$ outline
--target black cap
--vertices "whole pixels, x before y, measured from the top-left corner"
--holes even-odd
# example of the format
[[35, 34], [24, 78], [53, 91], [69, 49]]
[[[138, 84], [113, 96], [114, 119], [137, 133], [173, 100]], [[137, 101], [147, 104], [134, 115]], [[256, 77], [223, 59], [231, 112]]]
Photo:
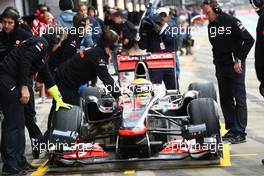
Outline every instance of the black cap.
[[122, 17], [122, 13], [119, 11], [115, 12], [112, 14], [114, 17], [120, 17], [118, 16]]
[[60, 0], [59, 2], [59, 6], [60, 10], [64, 11], [68, 10], [72, 10], [73, 8], [73, 1], [71, 0]]

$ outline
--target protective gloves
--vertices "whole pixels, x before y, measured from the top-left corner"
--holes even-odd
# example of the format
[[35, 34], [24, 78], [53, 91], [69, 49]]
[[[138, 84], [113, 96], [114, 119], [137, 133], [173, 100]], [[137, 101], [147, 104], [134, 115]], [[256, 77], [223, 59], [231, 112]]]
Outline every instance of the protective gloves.
[[48, 89], [48, 91], [52, 96], [56, 102], [56, 111], [60, 110], [58, 109], [60, 108], [71, 109], [72, 107], [72, 105], [68, 104], [63, 102], [62, 97], [59, 91], [57, 86], [55, 84], [54, 86]]
[[264, 84], [262, 82], [259, 88], [260, 93], [264, 98]]

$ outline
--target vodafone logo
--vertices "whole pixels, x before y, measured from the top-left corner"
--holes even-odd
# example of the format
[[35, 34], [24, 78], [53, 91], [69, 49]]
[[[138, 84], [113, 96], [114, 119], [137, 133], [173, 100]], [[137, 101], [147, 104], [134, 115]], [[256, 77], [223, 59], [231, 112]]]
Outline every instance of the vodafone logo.
[[[151, 56], [147, 56], [146, 58], [147, 60], [166, 59], [170, 59], [174, 58], [174, 53], [152, 53]], [[121, 61], [136, 61], [140, 59], [137, 57], [131, 57], [128, 55], [118, 55], [118, 60]]]

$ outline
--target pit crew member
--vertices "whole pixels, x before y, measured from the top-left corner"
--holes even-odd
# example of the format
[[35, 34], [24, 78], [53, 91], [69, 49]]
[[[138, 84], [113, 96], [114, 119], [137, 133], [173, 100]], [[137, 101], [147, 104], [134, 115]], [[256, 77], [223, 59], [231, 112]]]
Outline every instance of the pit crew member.
[[[0, 62], [2, 62], [7, 54], [15, 48], [17, 47], [26, 40], [32, 37], [33, 35], [22, 28], [21, 27], [19, 23], [19, 13], [15, 8], [11, 7], [7, 7], [4, 11], [2, 15], [2, 19], [3, 29], [0, 33]], [[34, 140], [42, 138], [42, 134], [40, 130], [35, 121], [35, 117], [36, 113], [35, 110], [34, 93], [32, 88], [33, 84], [33, 80], [31, 79], [29, 83], [29, 91], [31, 96], [29, 102], [25, 105], [25, 109], [24, 113], [25, 117], [25, 124], [28, 130], [30, 138], [34, 141]]]
[[[140, 39], [138, 43], [141, 50], [142, 49], [146, 49], [148, 53], [149, 52], [156, 53], [169, 52], [173, 52], [175, 47], [174, 46], [174, 42], [175, 38], [172, 33], [172, 26], [169, 25], [169, 9], [162, 7], [157, 10], [156, 17], [155, 19], [151, 19], [143, 20], [142, 25], [140, 31]], [[157, 84], [161, 84], [163, 80], [166, 87], [166, 89], [174, 89], [176, 88], [175, 79], [175, 74], [174, 69], [164, 69], [162, 70], [150, 70], [150, 78], [152, 83]]]
[[40, 38], [36, 38], [34, 37], [29, 39], [11, 51], [0, 65], [0, 102], [2, 106], [4, 117], [2, 124], [2, 131], [1, 156], [4, 164], [2, 169], [3, 173], [13, 175], [18, 174], [24, 174], [31, 168], [28, 163], [24, 154], [25, 150], [25, 133], [24, 129], [25, 125], [25, 117], [24, 113], [25, 109], [25, 105], [29, 102], [30, 98], [29, 85], [29, 81], [36, 72], [41, 75], [43, 75], [44, 82], [49, 90], [49, 91], [56, 101], [56, 107], [57, 111], [60, 107], [71, 108], [71, 105], [64, 103], [49, 71], [45, 60], [49, 52], [57, 49], [65, 38], [66, 34], [63, 29], [59, 28], [58, 26], [54, 26], [55, 30], [53, 32], [49, 31]]
[[[121, 96], [120, 89], [115, 84], [114, 80], [109, 73], [106, 65], [106, 61], [109, 56], [111, 52], [110, 47], [116, 43], [117, 39], [117, 34], [113, 31], [110, 30], [103, 33], [98, 46], [82, 51], [66, 62], [61, 65], [57, 70], [55, 76], [55, 80], [63, 97], [65, 102], [70, 104], [80, 106], [80, 101], [79, 88], [84, 84], [90, 81], [98, 76], [101, 81], [103, 82], [106, 87], [112, 94], [114, 98], [119, 98], [119, 105], [122, 101], [123, 96]], [[49, 119], [49, 124], [53, 116], [55, 105], [54, 103], [53, 105], [50, 112]]]
[[[264, 44], [264, 6], [264, 1], [262, 0], [258, 1], [252, 0], [250, 2], [255, 9], [257, 13], [259, 16], [257, 27], [256, 31], [257, 31], [256, 41], [255, 50], [255, 67], [257, 75], [257, 77], [260, 83], [259, 90], [261, 95], [264, 97], [264, 62], [263, 58], [264, 50], [263, 44]], [[264, 158], [262, 161], [262, 164], [264, 164]]]
[[216, 70], [216, 75], [218, 82], [221, 106], [225, 120], [225, 127], [229, 132], [223, 136], [223, 139], [228, 140], [233, 144], [241, 143], [246, 141], [247, 110], [245, 80], [246, 62], [246, 58], [254, 43], [254, 39], [253, 38], [237, 18], [231, 16], [223, 12], [216, 0], [204, 0], [202, 6], [203, 12], [207, 15], [209, 20], [208, 31], [209, 39], [212, 47], [214, 62]]

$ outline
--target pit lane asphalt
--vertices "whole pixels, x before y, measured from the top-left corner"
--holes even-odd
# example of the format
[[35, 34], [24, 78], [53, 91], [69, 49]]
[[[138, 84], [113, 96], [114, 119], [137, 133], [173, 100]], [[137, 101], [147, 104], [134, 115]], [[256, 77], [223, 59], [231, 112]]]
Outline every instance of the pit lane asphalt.
[[[189, 166], [178, 168], [165, 169], [159, 168], [152, 170], [143, 170], [141, 171], [132, 169], [130, 170], [125, 170], [121, 172], [110, 172], [112, 171], [101, 173], [99, 169], [97, 173], [93, 174], [81, 173], [71, 173], [70, 169], [65, 169], [65, 172], [61, 175], [93, 175], [95, 176], [100, 175], [104, 176], [115, 175], [133, 175], [156, 176], [163, 175], [192, 176], [196, 175], [203, 176], [201, 175], [214, 176], [234, 176], [241, 175], [246, 176], [250, 175], [255, 176], [264, 176], [264, 166], [262, 166], [261, 161], [264, 157], [264, 112], [264, 99], [258, 94], [258, 86], [259, 84], [256, 78], [254, 67], [254, 49], [252, 49], [247, 60], [246, 82], [248, 101], [248, 115], [247, 142], [242, 144], [231, 145], [230, 154], [230, 166], [208, 167], [198, 166], [194, 168]], [[194, 35], [195, 39], [194, 57], [188, 56], [180, 57], [182, 71], [180, 79], [181, 92], [185, 92], [188, 86], [191, 82], [208, 81], [213, 81], [217, 89], [214, 67], [212, 63], [212, 59], [211, 48], [208, 42], [206, 28], [200, 35]], [[36, 107], [38, 123], [44, 133], [47, 122], [47, 116], [50, 108], [51, 100], [46, 100], [44, 104], [40, 103], [40, 99], [36, 99]], [[249, 16], [243, 16], [239, 17], [242, 21], [244, 25], [252, 34], [254, 37], [255, 25], [257, 18], [254, 14]], [[27, 134], [27, 140], [26, 155], [28, 159], [34, 163], [43, 163], [44, 160], [36, 160], [32, 161], [30, 142]], [[131, 73], [126, 82], [134, 78]], [[113, 71], [112, 67], [109, 68]]]

